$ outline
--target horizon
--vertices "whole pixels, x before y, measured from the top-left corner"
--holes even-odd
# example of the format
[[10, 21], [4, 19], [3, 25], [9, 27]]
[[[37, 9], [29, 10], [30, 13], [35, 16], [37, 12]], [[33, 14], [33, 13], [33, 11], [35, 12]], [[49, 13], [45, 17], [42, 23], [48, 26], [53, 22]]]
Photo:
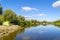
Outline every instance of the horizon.
[[18, 15], [22, 15], [23, 16], [28, 20], [34, 19], [35, 20], [44, 21], [44, 20], [48, 21], [52, 21], [59, 20], [60, 18], [60, 0], [28, 0], [30, 1], [26, 0], [25, 1], [23, 0], [16, 0], [18, 1], [14, 0], [0, 0], [0, 4], [2, 5], [3, 9], [3, 11], [7, 9], [11, 9], [12, 10]]

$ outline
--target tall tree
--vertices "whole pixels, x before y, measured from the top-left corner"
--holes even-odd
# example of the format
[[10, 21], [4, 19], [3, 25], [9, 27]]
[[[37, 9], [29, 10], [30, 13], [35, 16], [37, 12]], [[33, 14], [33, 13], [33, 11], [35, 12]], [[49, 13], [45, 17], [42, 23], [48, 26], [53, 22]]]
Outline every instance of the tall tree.
[[20, 22], [21, 22], [25, 21], [25, 17], [20, 15], [19, 14], [18, 19]]
[[0, 15], [2, 15], [2, 7], [0, 3]]
[[11, 11], [13, 10], [8, 9], [4, 11], [4, 21], [10, 21], [10, 23], [14, 24], [18, 24], [17, 15], [16, 16], [15, 12]]
[[0, 17], [0, 24], [1, 26], [4, 20], [3, 16], [1, 14]]

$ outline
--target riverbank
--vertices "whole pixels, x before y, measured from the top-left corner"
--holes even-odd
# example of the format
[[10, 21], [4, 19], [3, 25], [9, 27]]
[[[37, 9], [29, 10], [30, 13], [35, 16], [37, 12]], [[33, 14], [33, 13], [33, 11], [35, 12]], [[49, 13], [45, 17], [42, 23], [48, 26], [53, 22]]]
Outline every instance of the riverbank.
[[4, 26], [0, 25], [0, 38], [6, 36], [7, 36], [11, 33], [20, 29], [22, 29], [20, 26], [16, 25], [8, 26]]

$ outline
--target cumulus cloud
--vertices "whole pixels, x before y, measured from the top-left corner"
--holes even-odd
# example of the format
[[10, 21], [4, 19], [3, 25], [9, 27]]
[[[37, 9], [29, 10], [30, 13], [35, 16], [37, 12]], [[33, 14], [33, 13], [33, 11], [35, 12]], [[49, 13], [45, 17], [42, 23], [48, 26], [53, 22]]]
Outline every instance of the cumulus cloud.
[[27, 11], [35, 11], [39, 9], [28, 7], [22, 7], [22, 10]]
[[60, 0], [55, 2], [52, 4], [53, 9], [54, 8], [60, 8]]

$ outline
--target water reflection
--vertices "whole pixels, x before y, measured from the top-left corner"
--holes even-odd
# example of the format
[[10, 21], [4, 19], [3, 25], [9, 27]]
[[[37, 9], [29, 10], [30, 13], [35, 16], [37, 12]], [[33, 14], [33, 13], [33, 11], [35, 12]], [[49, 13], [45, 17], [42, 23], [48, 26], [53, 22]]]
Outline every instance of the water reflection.
[[45, 24], [42, 26], [53, 25], [57, 27], [60, 27], [60, 25], [50, 24]]
[[60, 28], [60, 25], [53, 25], [55, 26]]

